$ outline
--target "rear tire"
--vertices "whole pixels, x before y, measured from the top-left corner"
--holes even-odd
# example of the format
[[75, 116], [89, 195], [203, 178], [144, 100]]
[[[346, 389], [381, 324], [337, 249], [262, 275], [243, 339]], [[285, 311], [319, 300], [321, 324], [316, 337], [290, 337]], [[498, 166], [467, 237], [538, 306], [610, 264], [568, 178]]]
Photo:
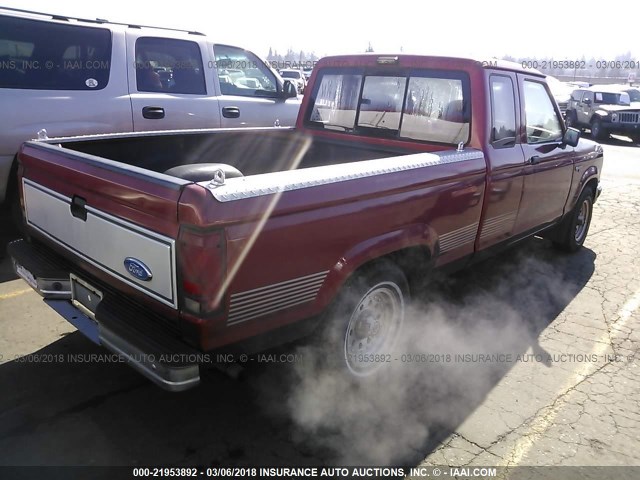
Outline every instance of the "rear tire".
[[400, 268], [390, 261], [383, 258], [355, 273], [343, 288], [330, 312], [327, 320], [329, 327], [326, 333], [330, 350], [328, 354], [329, 364], [353, 377], [367, 377], [372, 375], [386, 363], [390, 362], [392, 350], [401, 331], [409, 298], [409, 287], [406, 277]]
[[564, 219], [559, 227], [558, 235], [554, 240], [554, 245], [558, 248], [565, 251], [573, 253], [581, 248], [587, 236], [592, 216], [594, 193], [592, 187], [586, 187], [581, 194], [575, 206], [569, 216]]

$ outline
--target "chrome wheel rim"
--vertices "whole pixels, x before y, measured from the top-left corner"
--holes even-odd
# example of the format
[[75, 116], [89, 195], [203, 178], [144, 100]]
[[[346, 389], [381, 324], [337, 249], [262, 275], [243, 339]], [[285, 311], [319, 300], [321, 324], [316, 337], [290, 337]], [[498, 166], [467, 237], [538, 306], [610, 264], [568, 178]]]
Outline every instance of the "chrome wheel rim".
[[574, 237], [576, 242], [579, 243], [583, 240], [587, 230], [589, 224], [590, 210], [589, 206], [590, 206], [588, 199], [584, 199], [579, 210], [577, 218]]
[[393, 282], [383, 282], [371, 288], [360, 300], [353, 311], [349, 320], [345, 334], [344, 345], [344, 354], [347, 367], [354, 374], [358, 376], [365, 376], [370, 374], [390, 359], [391, 350], [399, 332], [404, 318], [404, 301], [401, 289]]

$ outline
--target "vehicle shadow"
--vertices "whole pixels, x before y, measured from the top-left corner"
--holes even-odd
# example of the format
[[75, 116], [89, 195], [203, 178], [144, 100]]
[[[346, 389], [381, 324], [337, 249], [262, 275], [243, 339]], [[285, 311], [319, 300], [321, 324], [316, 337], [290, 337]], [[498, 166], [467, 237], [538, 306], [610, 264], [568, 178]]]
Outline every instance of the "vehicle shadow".
[[[300, 345], [278, 349], [271, 358], [279, 358], [281, 352], [293, 352], [300, 363], [250, 361], [246, 365], [246, 381], [237, 381], [212, 370], [205, 374], [201, 386], [179, 394], [162, 391], [76, 332], [63, 337], [32, 355], [0, 364], [0, 385], [6, 386], [0, 400], [0, 465], [130, 465], [265, 466], [369, 464], [417, 464], [451, 434], [475, 410], [512, 367], [513, 363], [474, 365], [473, 375], [484, 382], [475, 382], [469, 395], [469, 383], [443, 390], [434, 386], [446, 377], [456, 377], [457, 365], [437, 363], [422, 367], [418, 374], [395, 375], [386, 386], [371, 384], [375, 395], [364, 386], [342, 386], [323, 371], [308, 366], [311, 347]], [[594, 272], [595, 253], [585, 247], [575, 255], [564, 255], [551, 249], [547, 241], [535, 238], [510, 251], [451, 276], [435, 278], [417, 297], [417, 311], [426, 314], [420, 327], [426, 336], [416, 344], [431, 348], [447, 336], [433, 337], [431, 309], [435, 302], [440, 316], [456, 326], [452, 332], [464, 340], [466, 330], [474, 351], [495, 352], [497, 347], [520, 354], [537, 347], [538, 338], [582, 289]], [[494, 316], [496, 327], [489, 335], [479, 335], [474, 325], [482, 315], [483, 329]], [[508, 329], [493, 308], [497, 304], [519, 328]], [[379, 449], [383, 443], [400, 446], [402, 451], [389, 454]], [[412, 436], [409, 443], [402, 442], [403, 436]]]

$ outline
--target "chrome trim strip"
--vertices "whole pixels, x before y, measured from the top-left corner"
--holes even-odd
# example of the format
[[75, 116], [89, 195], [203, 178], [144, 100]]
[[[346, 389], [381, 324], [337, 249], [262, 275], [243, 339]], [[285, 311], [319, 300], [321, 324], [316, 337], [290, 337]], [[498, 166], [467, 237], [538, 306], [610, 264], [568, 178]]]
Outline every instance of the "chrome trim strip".
[[37, 291], [45, 295], [57, 295], [64, 296], [66, 299], [68, 295], [68, 297], [70, 300], [72, 291], [60, 290], [39, 290]]
[[329, 272], [328, 270], [326, 271], [320, 272], [313, 274], [269, 285], [242, 292], [235, 293], [231, 295], [231, 299], [248, 297], [253, 295], [254, 293], [261, 292], [265, 290], [269, 290], [272, 291], [291, 284], [294, 283], [300, 283], [310, 279], [320, 278], [324, 279]]
[[476, 236], [478, 226], [478, 222], [474, 223], [447, 233], [440, 236], [440, 253], [444, 253], [451, 250], [462, 246], [468, 243], [472, 243]]
[[329, 271], [328, 270], [249, 290], [231, 294], [229, 312], [227, 322], [229, 326], [237, 324], [297, 305], [314, 301]]
[[427, 167], [479, 159], [484, 159], [483, 151], [468, 149], [462, 152], [452, 151], [429, 153], [421, 153], [341, 164], [292, 170], [227, 179], [225, 185], [210, 187], [208, 180], [198, 184], [208, 189], [219, 202], [226, 202], [296, 190], [373, 176]]
[[[104, 220], [113, 223], [118, 227], [155, 240], [169, 248], [170, 260], [169, 270], [171, 276], [169, 280], [172, 298], [167, 298], [152, 290], [131, 280], [108, 267], [91, 258], [76, 248], [57, 238], [29, 219], [29, 209], [26, 195], [24, 195], [26, 222], [52, 241], [113, 277], [165, 304], [177, 310], [176, 255], [175, 240], [144, 228], [89, 206], [85, 207], [91, 214]], [[27, 186], [35, 189], [60, 201], [67, 203], [71, 203], [71, 198], [65, 196], [33, 181], [23, 177], [23, 192]]]
[[312, 297], [306, 298], [277, 305], [272, 308], [258, 312], [256, 314], [244, 317], [237, 317], [232, 321], [228, 322], [228, 326], [232, 326], [241, 323], [272, 313], [283, 310], [302, 304], [307, 303], [315, 299], [315, 293]]
[[294, 287], [285, 291], [274, 292], [268, 295], [258, 297], [249, 299], [245, 299], [238, 301], [234, 301], [232, 304], [233, 307], [237, 307], [238, 309], [245, 308], [249, 305], [258, 305], [283, 296], [288, 296], [315, 290], [316, 291], [320, 288], [324, 280], [323, 278], [311, 284], [306, 284]]
[[517, 217], [517, 211], [511, 211], [491, 218], [484, 221], [481, 231], [480, 238], [482, 239], [502, 233], [504, 233], [500, 231], [511, 226], [515, 221]]
[[270, 304], [274, 304], [282, 301], [283, 300], [297, 298], [312, 294], [315, 295], [321, 286], [308, 289], [290, 294], [282, 294], [278, 296], [268, 298], [238, 307], [233, 306], [234, 310], [230, 314], [230, 318], [236, 316], [244, 314], [261, 308]]

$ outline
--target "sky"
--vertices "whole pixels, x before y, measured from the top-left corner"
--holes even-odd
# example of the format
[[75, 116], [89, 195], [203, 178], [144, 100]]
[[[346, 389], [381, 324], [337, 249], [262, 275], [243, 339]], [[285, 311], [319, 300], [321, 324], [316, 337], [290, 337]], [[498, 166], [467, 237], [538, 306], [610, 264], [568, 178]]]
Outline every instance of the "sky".
[[[491, 58], [509, 55], [518, 58], [552, 58], [556, 60], [578, 60], [584, 56], [588, 59], [613, 60], [616, 55], [631, 52], [634, 59], [640, 60], [640, 43], [637, 36], [638, 28], [629, 24], [631, 15], [636, 16], [637, 6], [633, 1], [611, 0], [601, 9], [602, 23], [592, 8], [578, 8], [582, 3], [541, 0], [534, 2], [520, 2], [512, 0], [463, 1], [453, 0], [435, 2], [400, 0], [393, 2], [322, 0], [296, 2], [284, 0], [247, 0], [233, 1], [181, 0], [174, 2], [139, 0], [111, 0], [104, 2], [32, 0], [0, 0], [2, 6], [87, 18], [104, 18], [112, 21], [196, 30], [210, 35], [214, 42], [235, 44], [266, 57], [270, 47], [284, 54], [289, 47], [296, 51], [314, 52], [318, 56], [364, 52], [369, 44], [379, 53], [393, 53], [398, 52]], [[594, 12], [591, 19], [577, 21], [589, 13]], [[618, 26], [614, 19], [622, 19]]]

